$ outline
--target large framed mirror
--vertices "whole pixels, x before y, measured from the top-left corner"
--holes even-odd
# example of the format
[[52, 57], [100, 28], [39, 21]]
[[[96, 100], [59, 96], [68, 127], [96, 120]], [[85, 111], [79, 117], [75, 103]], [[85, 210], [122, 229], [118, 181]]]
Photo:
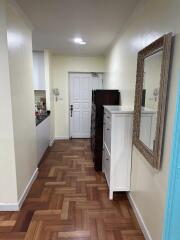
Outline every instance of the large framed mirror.
[[157, 40], [145, 48], [141, 50], [138, 54], [137, 66], [136, 85], [135, 102], [134, 113], [133, 136], [133, 143], [137, 148], [144, 156], [154, 168], [160, 169], [161, 163], [161, 157], [163, 140], [164, 120], [165, 122], [166, 102], [167, 92], [169, 73], [171, 53], [172, 37], [172, 33], [168, 33]]

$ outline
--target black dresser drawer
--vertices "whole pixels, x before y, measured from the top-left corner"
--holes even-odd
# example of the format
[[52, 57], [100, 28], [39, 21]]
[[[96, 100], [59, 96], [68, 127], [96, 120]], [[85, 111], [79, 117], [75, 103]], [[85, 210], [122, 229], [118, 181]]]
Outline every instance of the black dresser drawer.
[[93, 90], [92, 95], [92, 102], [91, 123], [91, 148], [93, 156], [94, 166], [96, 171], [101, 171], [102, 169], [102, 163], [103, 133], [103, 118], [104, 114], [103, 105], [119, 105], [120, 103], [120, 92], [117, 90]]

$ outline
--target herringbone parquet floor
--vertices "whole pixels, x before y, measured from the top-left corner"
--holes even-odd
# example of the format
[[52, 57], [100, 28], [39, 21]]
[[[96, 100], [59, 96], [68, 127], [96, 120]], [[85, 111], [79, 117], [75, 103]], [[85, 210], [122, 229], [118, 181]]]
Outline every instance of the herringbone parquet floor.
[[89, 140], [72, 140], [68, 141], [56, 141], [44, 162], [40, 165], [38, 178], [34, 183], [30, 192], [22, 207], [21, 211], [17, 212], [0, 212], [0, 239], [22, 240], [114, 240], [144, 240], [144, 238], [125, 194], [126, 193], [117, 194], [112, 202], [108, 198], [108, 188], [104, 177], [102, 173], [97, 173], [94, 171], [90, 148]]

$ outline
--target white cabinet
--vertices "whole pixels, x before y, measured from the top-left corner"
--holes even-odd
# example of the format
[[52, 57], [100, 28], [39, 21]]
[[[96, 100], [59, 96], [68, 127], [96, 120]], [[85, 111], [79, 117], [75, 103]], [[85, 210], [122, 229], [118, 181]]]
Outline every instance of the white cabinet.
[[103, 142], [103, 155], [102, 168], [106, 178], [109, 188], [109, 198], [113, 200], [113, 191], [130, 191], [130, 184], [131, 162], [132, 140], [133, 111], [133, 107], [117, 106], [104, 106], [104, 119]]
[[50, 117], [48, 117], [36, 126], [36, 130], [37, 146], [37, 162], [38, 160], [37, 164], [39, 163], [42, 157], [49, 145], [50, 139]]
[[40, 51], [34, 51], [33, 54], [33, 80], [34, 90], [44, 90], [46, 89], [45, 84], [45, 71], [44, 56], [44, 52]]

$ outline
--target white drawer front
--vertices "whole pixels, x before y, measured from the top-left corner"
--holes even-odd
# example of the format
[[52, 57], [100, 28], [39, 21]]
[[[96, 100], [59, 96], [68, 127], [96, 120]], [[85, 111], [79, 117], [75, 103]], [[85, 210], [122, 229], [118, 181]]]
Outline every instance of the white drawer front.
[[106, 173], [105, 172], [105, 146], [103, 144], [103, 148], [102, 159], [102, 172]]
[[105, 146], [104, 147], [104, 156], [103, 161], [104, 171], [106, 178], [106, 179], [108, 183], [109, 186], [110, 184], [110, 155], [109, 155], [107, 150]]
[[124, 115], [120, 114], [122, 115], [115, 117], [113, 124], [114, 123], [115, 124], [112, 130], [112, 142], [113, 150], [111, 155], [112, 159], [112, 167], [111, 169], [113, 178], [112, 183], [115, 189], [121, 188], [123, 189], [127, 189], [128, 191], [130, 184], [130, 180], [131, 160], [132, 138], [132, 116], [128, 114]]
[[107, 120], [106, 120], [104, 128], [104, 141], [107, 147], [109, 152], [111, 152], [111, 123]]

